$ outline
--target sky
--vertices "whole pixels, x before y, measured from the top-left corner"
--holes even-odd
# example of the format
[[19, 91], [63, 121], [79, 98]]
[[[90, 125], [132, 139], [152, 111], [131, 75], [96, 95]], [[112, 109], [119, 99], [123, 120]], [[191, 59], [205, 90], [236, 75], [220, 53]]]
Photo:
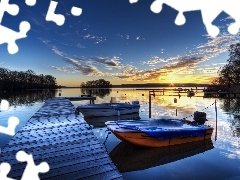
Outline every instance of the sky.
[[[175, 18], [179, 12], [164, 3], [160, 13], [155, 13], [151, 11], [150, 6], [154, 0], [140, 0], [135, 3], [130, 3], [129, 0], [59, 0], [55, 11], [56, 14], [64, 15], [65, 21], [63, 25], [58, 25], [52, 21], [47, 21], [46, 17], [51, 0], [37, 0], [35, 6], [27, 6], [24, 0], [10, 0], [9, 2], [18, 5], [20, 9], [17, 15], [13, 16], [5, 12], [2, 20], [1, 25], [9, 28], [15, 31], [19, 31], [19, 25], [22, 21], [26, 21], [30, 23], [31, 27], [27, 34], [27, 37], [15, 41], [19, 48], [18, 52], [14, 54], [9, 54], [6, 43], [0, 45], [0, 67], [6, 68], [10, 70], [25, 71], [31, 69], [37, 74], [51, 75], [56, 77], [58, 84], [64, 86], [78, 86], [83, 82], [100, 79], [108, 80], [112, 84], [177, 83], [210, 83], [213, 78], [217, 76], [217, 71], [227, 63], [228, 55], [228, 49], [230, 45], [239, 42], [239, 34], [233, 35], [228, 32], [227, 28], [234, 20], [227, 14], [223, 12], [212, 23], [220, 28], [220, 34], [214, 38], [209, 35], [202, 20], [201, 11], [193, 11], [185, 12], [186, 23], [180, 26], [175, 24]], [[83, 9], [80, 16], [73, 16], [70, 11], [73, 6]]]

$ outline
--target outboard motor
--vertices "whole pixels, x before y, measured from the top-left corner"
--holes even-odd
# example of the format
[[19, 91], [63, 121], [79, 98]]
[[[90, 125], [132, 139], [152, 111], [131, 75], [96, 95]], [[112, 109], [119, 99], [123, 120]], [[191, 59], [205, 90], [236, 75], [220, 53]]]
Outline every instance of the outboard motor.
[[194, 118], [193, 118], [196, 124], [201, 125], [205, 123], [205, 121], [209, 121], [206, 119], [206, 113], [204, 112], [200, 112], [196, 111], [195, 113], [194, 111]]

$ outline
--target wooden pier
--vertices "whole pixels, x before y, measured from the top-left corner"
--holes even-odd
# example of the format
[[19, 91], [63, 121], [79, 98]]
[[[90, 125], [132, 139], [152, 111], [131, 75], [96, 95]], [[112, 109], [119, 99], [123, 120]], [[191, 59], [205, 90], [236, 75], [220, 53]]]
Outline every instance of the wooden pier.
[[40, 179], [54, 179], [58, 180], [63, 179], [123, 179], [116, 167], [111, 160], [103, 144], [100, 143], [84, 119], [80, 116], [75, 114], [75, 109], [70, 100], [68, 99], [59, 97], [47, 100], [43, 106], [32, 116], [21, 130], [16, 133], [16, 134], [2, 150], [0, 157], [0, 164], [3, 162], [8, 162], [11, 166], [11, 170], [7, 177], [18, 179], [20, 180], [26, 166], [26, 163], [20, 162], [16, 160], [16, 153], [21, 150], [33, 155], [35, 164], [38, 165], [42, 162], [46, 161], [50, 165], [50, 170], [46, 173], [40, 173], [39, 175]]

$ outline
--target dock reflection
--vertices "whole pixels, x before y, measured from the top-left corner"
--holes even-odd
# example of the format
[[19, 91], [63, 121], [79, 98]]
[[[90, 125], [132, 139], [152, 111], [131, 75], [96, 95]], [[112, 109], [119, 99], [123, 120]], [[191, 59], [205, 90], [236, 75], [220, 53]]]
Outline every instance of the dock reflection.
[[183, 144], [164, 147], [158, 148], [149, 148], [136, 146], [131, 144], [127, 142], [122, 142], [117, 145], [109, 154], [109, 155], [113, 162], [121, 173], [135, 171], [142, 170], [157, 166], [162, 165], [179, 160], [207, 151], [214, 148], [211, 138], [207, 140], [205, 140], [188, 143]]

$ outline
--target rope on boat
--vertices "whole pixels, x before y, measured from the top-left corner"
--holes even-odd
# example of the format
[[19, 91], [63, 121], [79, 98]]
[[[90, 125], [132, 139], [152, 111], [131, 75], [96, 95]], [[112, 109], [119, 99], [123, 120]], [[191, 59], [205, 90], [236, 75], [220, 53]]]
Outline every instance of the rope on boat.
[[[203, 111], [213, 105], [215, 105], [216, 101], [215, 99], [215, 102], [212, 104], [206, 107], [201, 111]], [[181, 120], [186, 119], [193, 116], [194, 115], [190, 115], [184, 118], [181, 118], [183, 119]]]

